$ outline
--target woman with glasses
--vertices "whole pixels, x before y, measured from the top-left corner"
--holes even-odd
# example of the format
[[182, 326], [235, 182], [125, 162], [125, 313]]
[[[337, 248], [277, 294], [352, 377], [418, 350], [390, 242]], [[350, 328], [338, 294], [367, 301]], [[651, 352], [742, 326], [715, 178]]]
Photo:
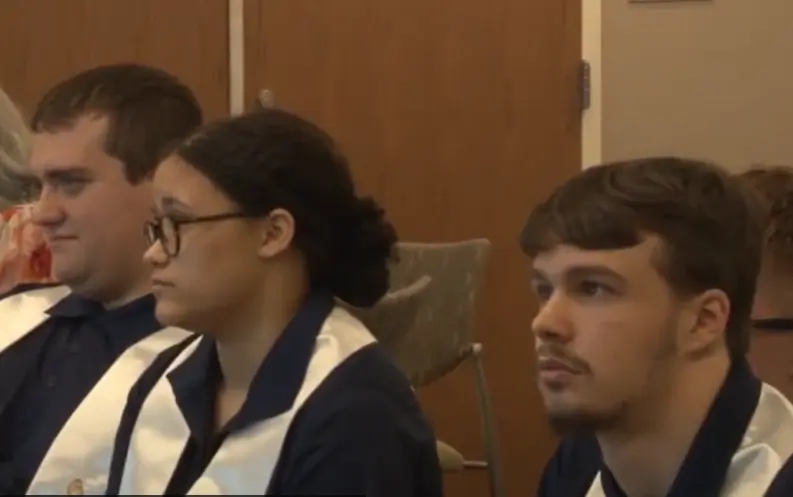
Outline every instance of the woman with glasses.
[[147, 228], [152, 244], [145, 257], [152, 265], [157, 318], [163, 323], [198, 332], [198, 339], [165, 352], [132, 390], [116, 442], [108, 493], [126, 495], [257, 495], [293, 495], [442, 496], [441, 479], [433, 434], [408, 383], [362, 324], [335, 304], [335, 297], [357, 306], [372, 306], [388, 291], [388, 266], [397, 235], [373, 200], [357, 197], [347, 165], [330, 138], [314, 125], [284, 111], [265, 109], [210, 125], [176, 149], [155, 172], [154, 218]]

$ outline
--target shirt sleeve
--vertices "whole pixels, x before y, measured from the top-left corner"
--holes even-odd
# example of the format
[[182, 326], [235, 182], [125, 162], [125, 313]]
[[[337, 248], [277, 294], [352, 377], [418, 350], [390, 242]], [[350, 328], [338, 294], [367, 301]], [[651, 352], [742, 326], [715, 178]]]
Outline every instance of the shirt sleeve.
[[436, 451], [434, 435], [418, 409], [402, 405], [377, 392], [351, 392], [335, 398], [326, 397], [327, 406], [313, 405], [302, 420], [294, 419], [299, 424], [294, 436], [287, 439], [289, 456], [277, 489], [272, 489], [280, 494], [301, 495], [365, 495], [369, 497], [401, 497], [417, 495], [424, 497], [443, 497], [442, 478]]

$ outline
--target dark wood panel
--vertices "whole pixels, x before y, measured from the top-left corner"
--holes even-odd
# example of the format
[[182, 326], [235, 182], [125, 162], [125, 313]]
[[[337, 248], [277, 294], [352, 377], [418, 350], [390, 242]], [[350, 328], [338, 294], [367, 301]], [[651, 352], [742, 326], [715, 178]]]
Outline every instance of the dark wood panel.
[[46, 89], [59, 80], [79, 71], [101, 63], [136, 62], [158, 66], [180, 77], [195, 90], [210, 117], [218, 117], [228, 113], [228, 9], [226, 0], [73, 0], [63, 1], [41, 0], [3, 0], [0, 4], [0, 31], [4, 35], [0, 47], [0, 85], [27, 110], [34, 105]]

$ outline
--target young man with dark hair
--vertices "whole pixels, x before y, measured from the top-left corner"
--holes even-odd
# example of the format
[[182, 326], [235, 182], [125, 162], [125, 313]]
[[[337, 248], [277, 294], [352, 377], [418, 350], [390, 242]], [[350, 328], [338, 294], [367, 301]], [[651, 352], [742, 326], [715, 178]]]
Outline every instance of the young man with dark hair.
[[161, 350], [187, 337], [184, 330], [162, 327], [156, 322], [148, 269], [141, 258], [148, 245], [143, 228], [150, 215], [152, 193], [149, 179], [161, 157], [200, 126], [203, 113], [191, 90], [173, 76], [156, 68], [131, 63], [92, 68], [57, 84], [43, 97], [32, 116], [33, 139], [28, 167], [41, 189], [34, 208], [33, 221], [43, 232], [52, 252], [52, 270], [60, 285], [19, 288], [0, 300], [0, 446], [0, 494], [100, 494], [105, 491], [110, 448], [130, 386]]
[[793, 495], [793, 480], [777, 477], [793, 450], [793, 407], [779, 391], [755, 378], [747, 363], [751, 308], [761, 259], [763, 227], [759, 206], [737, 180], [713, 165], [697, 161], [662, 157], [608, 164], [588, 169], [555, 190], [529, 217], [521, 238], [523, 251], [532, 258], [532, 283], [541, 305], [532, 325], [537, 349], [539, 385], [549, 420], [565, 437], [544, 472], [539, 495], [543, 497], [747, 497]]

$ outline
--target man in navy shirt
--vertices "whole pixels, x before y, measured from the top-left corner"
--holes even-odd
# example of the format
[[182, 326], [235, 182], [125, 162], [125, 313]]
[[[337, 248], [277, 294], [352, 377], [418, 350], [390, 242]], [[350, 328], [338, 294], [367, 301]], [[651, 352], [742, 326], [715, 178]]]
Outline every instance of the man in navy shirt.
[[532, 283], [541, 305], [532, 325], [538, 354], [539, 386], [551, 425], [566, 436], [544, 471], [539, 496], [545, 497], [777, 497], [793, 495], [793, 481], [783, 468], [793, 452], [793, 406], [779, 391], [755, 378], [747, 362], [751, 311], [763, 244], [764, 223], [758, 207], [741, 183], [712, 164], [676, 158], [648, 158], [604, 165], [586, 170], [557, 189], [531, 213], [521, 237], [522, 248], [532, 259]]
[[61, 286], [19, 288], [0, 302], [0, 494], [95, 494], [104, 492], [112, 442], [128, 391], [157, 353], [187, 337], [186, 331], [162, 327], [156, 322], [147, 269], [141, 258], [147, 246], [143, 228], [150, 215], [151, 198], [150, 177], [161, 156], [175, 143], [190, 135], [202, 122], [202, 111], [191, 90], [169, 73], [133, 63], [92, 68], [55, 85], [39, 103], [32, 117], [33, 141], [28, 171], [40, 183], [40, 196], [35, 205], [34, 222], [43, 232], [51, 249], [54, 274]]

